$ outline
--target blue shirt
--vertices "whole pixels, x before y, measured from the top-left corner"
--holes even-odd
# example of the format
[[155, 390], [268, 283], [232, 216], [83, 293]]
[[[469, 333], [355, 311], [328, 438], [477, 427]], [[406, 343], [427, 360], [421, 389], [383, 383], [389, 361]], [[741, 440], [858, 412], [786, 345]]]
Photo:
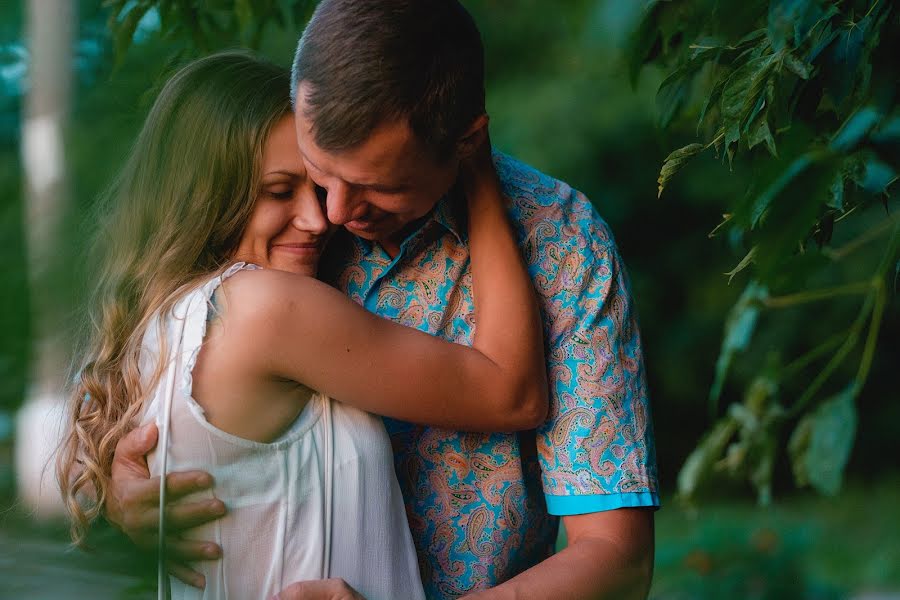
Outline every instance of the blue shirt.
[[[535, 432], [485, 434], [451, 431], [385, 419], [394, 449], [396, 470], [404, 496], [426, 594], [433, 598], [453, 597], [501, 583], [548, 557], [553, 551], [560, 515], [582, 514], [624, 507], [658, 506], [656, 465], [641, 345], [627, 275], [608, 227], [582, 193], [501, 153], [494, 156], [504, 192], [512, 201], [510, 213], [542, 307], [547, 366], [551, 394], [549, 419]], [[376, 314], [454, 342], [471, 345], [475, 318], [463, 202], [448, 195], [405, 241], [393, 259], [378, 245], [350, 236], [332, 263], [331, 279], [341, 290]]]

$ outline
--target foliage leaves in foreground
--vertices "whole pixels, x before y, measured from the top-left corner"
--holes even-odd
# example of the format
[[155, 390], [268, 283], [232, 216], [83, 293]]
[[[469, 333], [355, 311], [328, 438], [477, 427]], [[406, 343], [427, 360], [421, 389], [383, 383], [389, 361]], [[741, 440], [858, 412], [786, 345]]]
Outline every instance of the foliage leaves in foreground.
[[120, 61], [133, 42], [140, 23], [149, 16], [158, 21], [159, 31], [176, 46], [176, 56], [172, 58], [172, 62], [188, 56], [200, 56], [233, 44], [238, 39], [242, 46], [257, 49], [261, 44], [268, 27], [272, 26], [293, 31], [300, 31], [308, 20], [316, 4], [316, 0], [206, 0], [202, 3], [191, 0], [104, 0], [104, 5], [110, 9], [109, 26], [113, 35], [115, 56]]
[[[723, 471], [753, 484], [762, 503], [770, 502], [774, 464], [784, 428], [792, 429], [788, 448], [797, 484], [808, 485], [825, 494], [838, 493], [856, 433], [857, 400], [868, 375], [885, 306], [895, 296], [900, 240], [900, 219], [890, 211], [890, 191], [900, 163], [900, 114], [896, 102], [897, 77], [894, 62], [900, 51], [897, 7], [883, 0], [832, 2], [812, 0], [750, 0], [738, 4], [708, 0], [652, 1], [632, 40], [629, 57], [633, 82], [644, 63], [657, 63], [670, 71], [656, 94], [660, 126], [676, 129], [692, 116], [699, 140], [671, 152], [663, 163], [658, 180], [660, 197], [679, 172], [701, 153], [713, 152], [730, 166], [743, 160], [754, 175], [744, 197], [727, 199], [725, 220], [711, 235], [726, 232], [745, 255], [728, 277], [747, 271], [750, 281], [729, 315], [710, 393], [710, 402], [715, 412], [735, 359], [746, 355], [764, 311], [799, 307], [810, 327], [834, 329], [818, 346], [805, 349], [785, 365], [775, 352], [747, 386], [742, 403], [732, 403], [684, 464], [678, 483], [681, 496], [690, 500], [705, 481]], [[856, 316], [849, 325], [816, 322], [823, 303], [835, 305], [851, 299]], [[863, 271], [847, 282], [842, 263], [851, 252], [877, 243], [879, 247]], [[862, 233], [841, 248], [830, 247], [837, 226]], [[834, 381], [856, 356], [858, 363], [849, 381]], [[869, 207], [883, 205], [882, 219], [871, 219]], [[823, 398], [823, 388], [841, 386], [830, 399]], [[825, 281], [829, 284], [807, 290], [806, 281]], [[815, 377], [803, 377], [812, 366], [818, 368]], [[801, 393], [786, 395], [785, 390], [799, 388]]]

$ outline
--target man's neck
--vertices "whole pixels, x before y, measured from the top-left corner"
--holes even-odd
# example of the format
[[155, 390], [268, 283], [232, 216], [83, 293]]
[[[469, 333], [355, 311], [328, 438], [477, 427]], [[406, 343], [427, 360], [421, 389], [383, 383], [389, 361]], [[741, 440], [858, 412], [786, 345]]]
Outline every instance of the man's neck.
[[392, 259], [396, 258], [400, 251], [402, 241], [397, 241], [394, 239], [389, 239], [387, 240], [380, 240], [377, 242], [382, 248], [390, 257]]

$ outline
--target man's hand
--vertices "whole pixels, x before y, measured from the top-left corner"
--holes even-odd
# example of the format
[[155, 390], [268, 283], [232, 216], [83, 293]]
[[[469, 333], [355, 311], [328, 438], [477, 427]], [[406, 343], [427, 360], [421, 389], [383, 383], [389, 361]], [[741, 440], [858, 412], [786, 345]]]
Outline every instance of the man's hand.
[[275, 596], [271, 600], [364, 600], [366, 599], [343, 580], [338, 578], [331, 579], [305, 581], [292, 584]]
[[[157, 445], [158, 431], [153, 423], [129, 432], [117, 444], [111, 468], [111, 482], [105, 505], [106, 518], [119, 528], [139, 547], [149, 550], [155, 549], [158, 543], [159, 497], [159, 477], [151, 478], [145, 455]], [[205, 584], [203, 576], [187, 566], [188, 562], [215, 559], [221, 557], [221, 549], [215, 543], [180, 539], [180, 532], [216, 519], [225, 514], [225, 505], [218, 499], [172, 505], [177, 500], [195, 492], [211, 488], [213, 483], [211, 475], [201, 470], [168, 474], [166, 480], [167, 490], [166, 541], [170, 573], [187, 584], [202, 588]]]

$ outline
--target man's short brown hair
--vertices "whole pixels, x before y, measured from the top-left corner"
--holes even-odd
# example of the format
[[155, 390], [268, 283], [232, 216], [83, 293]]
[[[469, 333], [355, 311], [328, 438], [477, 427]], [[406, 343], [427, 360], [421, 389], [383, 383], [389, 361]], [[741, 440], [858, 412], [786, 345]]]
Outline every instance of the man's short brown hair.
[[306, 83], [304, 116], [313, 123], [314, 142], [325, 151], [340, 151], [360, 145], [382, 122], [406, 118], [412, 130], [440, 160], [449, 157], [457, 140], [485, 109], [484, 74], [484, 52], [480, 34], [470, 14], [457, 0], [321, 0], [298, 44], [292, 70], [292, 99], [296, 108], [296, 95], [301, 81]]

